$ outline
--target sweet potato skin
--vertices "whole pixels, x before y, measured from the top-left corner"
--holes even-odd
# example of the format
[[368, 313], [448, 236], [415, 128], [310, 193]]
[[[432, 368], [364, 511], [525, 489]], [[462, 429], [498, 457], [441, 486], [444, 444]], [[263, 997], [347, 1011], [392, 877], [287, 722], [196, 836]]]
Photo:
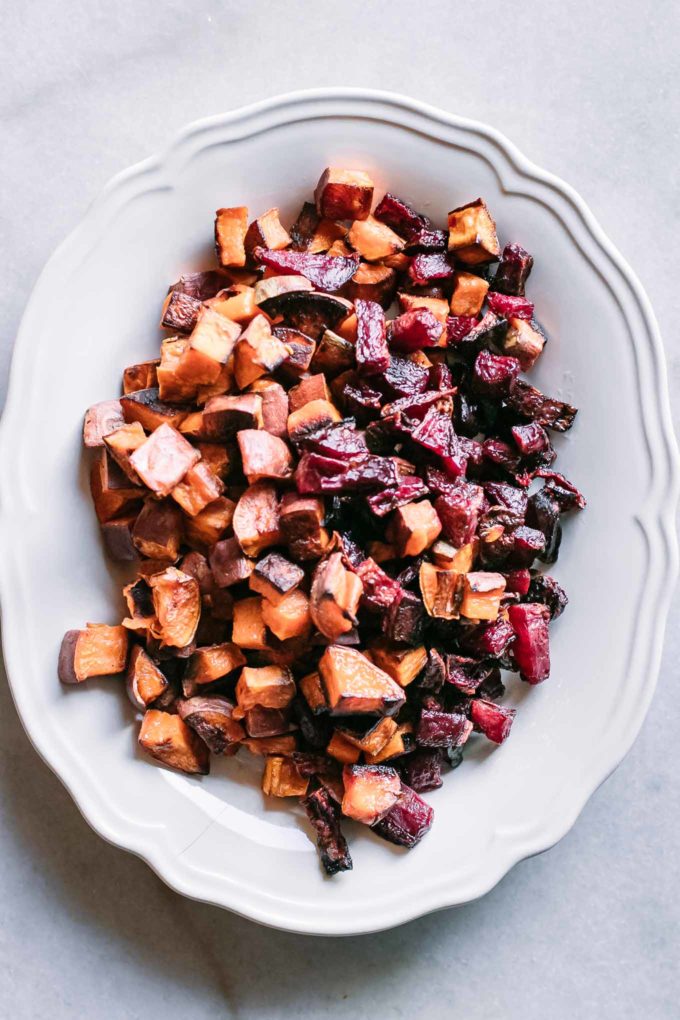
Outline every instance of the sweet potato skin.
[[92, 677], [113, 675], [121, 673], [125, 670], [129, 644], [129, 632], [123, 626], [94, 625], [89, 623], [85, 630], [71, 630], [66, 632], [61, 644], [58, 662], [58, 674], [60, 682], [70, 684], [79, 683]]

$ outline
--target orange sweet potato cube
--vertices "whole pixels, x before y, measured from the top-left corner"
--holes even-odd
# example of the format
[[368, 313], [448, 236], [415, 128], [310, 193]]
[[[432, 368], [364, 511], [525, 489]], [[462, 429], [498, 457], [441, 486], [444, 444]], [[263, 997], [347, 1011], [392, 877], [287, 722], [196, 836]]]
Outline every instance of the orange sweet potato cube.
[[190, 774], [209, 774], [209, 751], [207, 746], [187, 724], [177, 715], [151, 709], [145, 713], [139, 736], [139, 744], [145, 751], [165, 765]]
[[245, 267], [246, 260], [245, 239], [248, 227], [248, 211], [246, 207], [219, 208], [216, 213], [215, 224], [215, 241], [216, 251], [220, 264], [225, 267]]
[[442, 526], [439, 518], [430, 500], [424, 500], [418, 503], [410, 503], [397, 509], [394, 513], [387, 531], [388, 540], [394, 543], [398, 548], [400, 556], [418, 556], [434, 542], [440, 534]]
[[496, 232], [496, 225], [484, 201], [480, 197], [474, 201], [451, 211], [448, 215], [449, 236], [448, 241], [448, 250], [454, 252], [458, 260], [469, 265], [477, 265], [496, 261], [500, 255], [500, 247]]
[[163, 424], [157, 428], [145, 442], [134, 451], [130, 457], [130, 464], [145, 484], [158, 496], [166, 496], [175, 488], [188, 472], [200, 459], [200, 454], [178, 431], [167, 424]]

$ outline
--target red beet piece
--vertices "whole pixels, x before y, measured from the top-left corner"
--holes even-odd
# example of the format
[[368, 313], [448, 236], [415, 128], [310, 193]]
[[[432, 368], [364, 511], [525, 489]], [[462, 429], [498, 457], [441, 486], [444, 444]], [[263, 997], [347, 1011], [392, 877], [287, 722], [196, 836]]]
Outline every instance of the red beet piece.
[[[455, 328], [451, 321], [453, 317], [447, 318], [448, 343], [463, 357], [471, 359], [482, 349], [502, 345], [508, 326], [507, 320], [489, 310], [480, 321], [472, 320], [471, 329]], [[456, 317], [460, 320], [466, 317]]]
[[525, 489], [515, 486], [500, 482], [486, 482], [483, 489], [492, 505], [501, 506], [513, 511], [519, 518], [523, 519], [526, 513], [528, 500], [528, 495]]
[[447, 280], [453, 278], [455, 270], [451, 260], [445, 252], [433, 252], [431, 253], [417, 254], [411, 261], [408, 272], [414, 283], [421, 285], [426, 284], [433, 280]]
[[181, 293], [202, 302], [214, 297], [218, 292], [228, 286], [228, 278], [219, 271], [210, 270], [201, 272], [192, 273], [181, 277], [172, 287], [172, 291]]
[[[485, 500], [484, 493], [481, 487], [472, 483], [461, 483], [438, 496], [433, 505], [442, 523], [442, 533], [457, 548], [471, 542], [476, 532], [480, 514], [484, 508]], [[428, 473], [428, 484], [432, 487]]]
[[371, 610], [381, 612], [387, 609], [394, 601], [398, 601], [403, 596], [403, 590], [399, 582], [388, 576], [372, 558], [368, 558], [356, 567], [356, 572], [363, 584], [362, 605]]
[[301, 443], [304, 449], [330, 457], [345, 460], [353, 460], [357, 455], [368, 454], [369, 450], [364, 433], [355, 429], [354, 422], [350, 419], [335, 423], [304, 438]]
[[426, 690], [430, 690], [436, 693], [441, 690], [446, 679], [447, 672], [445, 660], [440, 653], [434, 648], [428, 649], [428, 658], [427, 663], [420, 677], [416, 682], [419, 687]]
[[321, 455], [316, 453], [305, 452], [300, 459], [295, 474], [295, 481], [299, 494], [347, 493], [379, 490], [385, 487], [397, 487], [399, 483], [399, 476], [394, 462], [389, 458], [368, 454], [357, 457], [350, 461], [346, 461]]
[[571, 428], [577, 413], [577, 409], [566, 403], [547, 396], [527, 383], [519, 379], [514, 379], [508, 397], [508, 405], [521, 416], [527, 418], [555, 431], [564, 432]]
[[400, 234], [407, 238], [413, 234], [430, 227], [430, 220], [425, 216], [417, 212], [405, 201], [390, 193], [386, 193], [374, 212], [374, 217], [387, 225]]
[[518, 568], [530, 568], [537, 556], [541, 556], [545, 550], [546, 541], [542, 532], [534, 528], [522, 525], [512, 531], [512, 549], [507, 562], [509, 567]]
[[585, 496], [563, 475], [558, 472], [542, 468], [534, 471], [534, 477], [539, 477], [547, 479], [546, 487], [557, 502], [561, 512], [565, 512], [585, 508], [586, 504]]
[[531, 456], [542, 452], [550, 448], [550, 440], [548, 435], [544, 428], [536, 422], [531, 422], [524, 425], [512, 426], [511, 433], [514, 441], [523, 456]]
[[442, 758], [439, 751], [423, 749], [417, 751], [405, 758], [401, 768], [404, 780], [410, 788], [419, 793], [436, 789], [442, 786]]
[[453, 477], [465, 475], [466, 459], [462, 452], [450, 417], [438, 411], [436, 407], [431, 407], [427, 412], [424, 418], [411, 433], [411, 437], [414, 442], [440, 457], [444, 470]]
[[384, 406], [381, 413], [384, 418], [398, 417], [402, 415], [409, 419], [422, 419], [430, 407], [444, 398], [455, 395], [455, 389], [451, 388], [446, 390], [428, 391], [412, 396], [400, 398]]
[[343, 387], [342, 397], [346, 410], [363, 421], [371, 417], [381, 410], [383, 395], [378, 391], [369, 386], [366, 382], [356, 379], [354, 383], [348, 381]]
[[397, 489], [382, 491], [367, 497], [367, 502], [372, 512], [379, 517], [383, 517], [399, 507], [428, 495], [428, 489], [424, 482], [418, 476], [406, 476], [402, 480]]
[[533, 257], [523, 248], [519, 244], [507, 243], [503, 250], [501, 260], [491, 285], [491, 290], [508, 295], [523, 296], [525, 291], [525, 285], [533, 266]]
[[447, 390], [451, 390], [453, 386], [453, 379], [451, 369], [444, 363], [440, 362], [432, 365], [430, 369], [430, 386], [440, 391]]
[[435, 709], [423, 709], [416, 731], [416, 742], [421, 747], [450, 747], [463, 745], [467, 740], [472, 730], [472, 723], [463, 713], [455, 712], [447, 712]]
[[333, 802], [327, 790], [318, 788], [301, 802], [316, 833], [318, 847], [322, 864], [326, 872], [330, 875], [352, 869], [352, 862], [348, 846], [340, 828], [340, 814], [338, 806]]
[[[530, 589], [531, 581], [531, 575], [528, 569], [512, 570], [506, 576], [506, 592], [523, 596], [527, 595]], [[533, 601], [542, 601], [538, 598]]]
[[555, 619], [560, 616], [568, 604], [568, 598], [565, 591], [555, 579], [549, 575], [543, 575], [537, 574], [531, 581], [526, 592], [531, 602], [544, 604], [549, 611], [551, 619]]
[[358, 370], [370, 373], [381, 373], [386, 371], [390, 364], [390, 355], [386, 338], [386, 328], [384, 312], [382, 308], [377, 302], [358, 299], [355, 303], [355, 311], [357, 323], [356, 357]]
[[520, 364], [517, 358], [496, 355], [485, 349], [480, 351], [474, 363], [471, 382], [472, 389], [477, 393], [486, 396], [500, 399], [507, 395], [512, 382], [520, 372]]
[[429, 370], [424, 366], [399, 356], [393, 355], [387, 368], [379, 381], [390, 397], [400, 398], [424, 392], [429, 384]]
[[550, 669], [549, 636], [548, 627], [550, 613], [546, 606], [538, 603], [528, 603], [508, 606], [508, 618], [516, 636], [512, 651], [514, 661], [522, 679], [531, 684], [537, 684], [549, 677]]
[[405, 250], [406, 254], [421, 253], [442, 252], [446, 251], [448, 240], [448, 235], [446, 231], [433, 228], [425, 228], [414, 231], [408, 236]]
[[467, 656], [450, 654], [446, 658], [446, 682], [467, 696], [473, 695], [484, 681], [488, 678], [494, 667]]
[[416, 308], [402, 314], [392, 322], [388, 339], [391, 346], [397, 350], [410, 351], [437, 346], [442, 332], [442, 327], [441, 323], [428, 308]]
[[470, 316], [449, 316], [446, 323], [447, 335], [447, 339], [449, 346], [455, 346], [467, 336], [470, 332], [478, 323], [478, 319]]
[[519, 465], [519, 457], [511, 446], [503, 440], [492, 437], [483, 442], [482, 447], [483, 459], [487, 464], [496, 466], [502, 468], [511, 473], [515, 471]]
[[534, 312], [534, 304], [523, 297], [506, 295], [490, 291], [487, 296], [487, 302], [490, 309], [495, 313], [508, 319], [515, 318], [525, 319], [531, 322]]
[[287, 250], [273, 250], [257, 247], [254, 251], [254, 259], [285, 275], [302, 275], [319, 289], [325, 291], [337, 291], [352, 278], [359, 265], [359, 254], [347, 256], [334, 256]]
[[471, 703], [470, 712], [473, 723], [482, 731], [487, 738], [497, 744], [503, 743], [509, 735], [516, 712], [516, 710], [502, 707], [487, 699], [474, 699]]
[[547, 563], [554, 563], [557, 558], [561, 542], [562, 532], [560, 517], [560, 506], [547, 485], [543, 488], [530, 496], [527, 506], [526, 522], [530, 527], [538, 529], [543, 535], [545, 540], [545, 547], [540, 558]]
[[434, 816], [434, 811], [414, 790], [402, 783], [401, 792], [395, 804], [381, 820], [372, 826], [373, 831], [386, 840], [393, 843], [410, 849], [416, 845], [431, 828]]
[[512, 626], [500, 616], [497, 620], [475, 629], [466, 642], [465, 647], [473, 654], [483, 657], [499, 658], [513, 641], [515, 636]]

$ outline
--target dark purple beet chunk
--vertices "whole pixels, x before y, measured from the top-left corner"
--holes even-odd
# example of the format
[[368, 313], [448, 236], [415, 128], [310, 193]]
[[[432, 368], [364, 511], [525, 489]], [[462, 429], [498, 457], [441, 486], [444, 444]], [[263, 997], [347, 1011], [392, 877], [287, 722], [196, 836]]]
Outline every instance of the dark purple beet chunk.
[[448, 236], [446, 231], [433, 228], [422, 228], [411, 233], [408, 238], [405, 250], [407, 254], [445, 252], [447, 247]]
[[[497, 316], [494, 312], [488, 311], [479, 322], [474, 322], [472, 328], [464, 332], [462, 336], [454, 335], [450, 328], [448, 332], [449, 345], [464, 357], [473, 359], [480, 350], [500, 345], [507, 331], [508, 324], [506, 319]], [[450, 317], [447, 321], [447, 327], [451, 321]]]
[[534, 313], [534, 304], [523, 297], [501, 294], [490, 290], [487, 297], [487, 301], [488, 305], [493, 312], [508, 319], [515, 318], [524, 319], [528, 321], [532, 320]]
[[411, 435], [412, 440], [441, 458], [442, 465], [445, 471], [453, 477], [459, 477], [465, 473], [466, 458], [461, 454], [459, 443], [450, 417], [438, 411], [436, 407], [430, 407], [424, 418], [413, 431]]
[[448, 316], [446, 324], [448, 345], [455, 347], [463, 340], [478, 323], [477, 318], [468, 316]]
[[393, 641], [406, 643], [412, 645], [417, 645], [422, 635], [425, 613], [422, 601], [412, 592], [402, 590], [401, 597], [392, 602], [384, 615], [382, 623], [383, 633]]
[[327, 790], [319, 789], [309, 795], [301, 802], [316, 833], [318, 847], [322, 864], [326, 872], [331, 875], [341, 871], [352, 870], [352, 861], [347, 843], [340, 828], [340, 810], [332, 800]]
[[543, 534], [545, 541], [545, 547], [539, 558], [544, 562], [550, 564], [555, 562], [558, 556], [562, 534], [560, 519], [560, 507], [547, 486], [529, 497], [526, 516], [526, 521], [529, 526], [538, 530]]
[[429, 381], [429, 370], [424, 366], [399, 356], [392, 356], [388, 365], [377, 384], [383, 384], [390, 397], [397, 398], [409, 397], [415, 394], [422, 393], [427, 389]]
[[519, 466], [519, 458], [514, 449], [508, 443], [498, 438], [491, 437], [487, 439], [482, 443], [483, 458], [486, 464], [501, 468], [512, 474]]
[[507, 621], [500, 617], [495, 621], [481, 625], [465, 638], [465, 647], [473, 654], [483, 657], [499, 658], [503, 654], [514, 639], [514, 630]]
[[421, 714], [416, 733], [417, 746], [433, 748], [459, 746], [466, 742], [472, 730], [472, 724], [464, 714], [455, 712], [451, 713], [443, 711], [424, 709]]
[[491, 290], [505, 294], [519, 296], [523, 296], [525, 291], [525, 285], [533, 266], [533, 257], [518, 244], [509, 243], [505, 245], [499, 265], [491, 285]]
[[482, 350], [478, 354], [474, 364], [471, 382], [472, 388], [475, 392], [481, 395], [496, 398], [501, 398], [508, 394], [513, 379], [520, 373], [520, 363], [516, 358], [496, 355], [487, 350]]
[[537, 557], [542, 556], [545, 550], [545, 537], [541, 531], [523, 525], [512, 531], [513, 546], [507, 562], [509, 567], [516, 569], [528, 569]]
[[551, 576], [538, 574], [530, 580], [526, 593], [530, 602], [541, 603], [547, 607], [552, 620], [560, 616], [568, 604], [568, 598], [566, 593], [559, 583]]
[[388, 576], [373, 559], [369, 558], [357, 566], [356, 571], [362, 582], [363, 587], [362, 600], [362, 605], [373, 611], [382, 612], [388, 608], [402, 597], [403, 591], [399, 582]]
[[512, 427], [511, 432], [514, 441], [523, 456], [530, 456], [547, 450], [550, 446], [550, 440], [548, 435], [544, 428], [536, 422], [532, 422], [527, 424]]
[[546, 487], [558, 504], [561, 513], [584, 508], [586, 504], [585, 496], [563, 475], [554, 471], [541, 468], [535, 471], [535, 476], [547, 479]]
[[430, 369], [430, 386], [441, 391], [449, 391], [453, 386], [453, 380], [451, 370], [445, 363], [439, 362], [432, 365]]
[[[430, 408], [441, 400], [454, 394], [454, 389], [443, 390], [429, 390], [420, 394], [400, 398], [384, 406], [381, 414], [388, 419], [396, 419], [401, 416], [406, 419], [422, 419]], [[408, 431], [409, 425], [404, 427]]]
[[540, 391], [522, 380], [514, 379], [507, 400], [508, 405], [521, 416], [537, 422], [542, 425], [555, 431], [562, 432], [568, 431], [572, 426], [578, 410], [567, 403], [548, 397]]
[[354, 302], [357, 322], [356, 358], [358, 370], [370, 373], [381, 373], [386, 371], [390, 364], [390, 356], [386, 338], [386, 328], [384, 311], [377, 302], [358, 299]]
[[456, 398], [454, 408], [454, 426], [457, 433], [464, 437], [473, 438], [482, 430], [483, 418], [480, 403], [471, 399], [469, 395], [459, 392]]
[[477, 660], [463, 655], [447, 654], [446, 659], [446, 682], [454, 687], [465, 695], [473, 695], [480, 685], [490, 673], [493, 667]]
[[459, 483], [458, 485], [438, 496], [434, 503], [435, 509], [441, 520], [443, 533], [457, 549], [471, 541], [476, 532], [480, 514], [485, 504], [484, 492], [480, 486], [470, 483]]
[[350, 461], [344, 461], [314, 453], [305, 452], [300, 459], [295, 474], [296, 485], [300, 494], [322, 494], [328, 492], [368, 492], [386, 487], [396, 487], [399, 482], [396, 466], [390, 458], [369, 454], [360, 456]]
[[309, 746], [319, 751], [324, 751], [332, 735], [332, 728], [329, 717], [325, 715], [314, 715], [305, 701], [301, 698], [296, 698], [293, 702], [293, 714], [297, 722], [303, 738]]
[[417, 683], [419, 687], [436, 693], [441, 690], [446, 679], [447, 673], [447, 669], [445, 661], [441, 654], [434, 648], [428, 649], [428, 661]]
[[403, 478], [397, 489], [387, 489], [367, 497], [367, 502], [372, 512], [381, 518], [393, 510], [428, 495], [427, 487], [420, 477], [412, 476]]
[[417, 284], [426, 284], [433, 280], [447, 280], [453, 278], [455, 271], [452, 261], [445, 252], [435, 252], [433, 253], [417, 254], [411, 261], [408, 272], [411, 279]]
[[498, 482], [487, 482], [484, 486], [484, 490], [491, 504], [503, 506], [511, 510], [523, 520], [526, 513], [528, 498], [528, 494], [526, 490], [506, 483]]
[[429, 750], [423, 749], [415, 752], [407, 757], [402, 764], [401, 769], [404, 780], [415, 792], [421, 793], [441, 787], [443, 782], [441, 773], [442, 763], [441, 753], [437, 750]]
[[403, 313], [392, 322], [388, 338], [389, 345], [395, 349], [409, 352], [424, 348], [437, 347], [442, 331], [442, 326], [430, 310], [425, 308], [416, 308]]
[[383, 398], [380, 392], [372, 388], [366, 383], [357, 379], [355, 384], [349, 382], [345, 383], [342, 392], [342, 400], [347, 411], [363, 421], [369, 418], [374, 417], [380, 412]]
[[324, 291], [337, 291], [353, 277], [359, 264], [359, 256], [354, 254], [347, 256], [332, 256], [324, 254], [311, 254], [306, 252], [273, 250], [257, 247], [254, 251], [255, 260], [275, 269], [282, 274], [292, 274], [304, 276], [318, 289]]
[[369, 452], [364, 433], [356, 429], [354, 421], [350, 419], [330, 425], [304, 438], [300, 445], [306, 449], [330, 457], [345, 460], [350, 460], [359, 455], [370, 453]]
[[387, 192], [374, 211], [374, 217], [387, 225], [406, 238], [421, 230], [429, 228], [431, 224], [429, 218], [419, 213], [403, 200]]
[[549, 676], [550, 670], [549, 635], [548, 628], [550, 613], [545, 605], [536, 603], [526, 603], [508, 606], [508, 617], [516, 636], [512, 649], [512, 656], [522, 679], [531, 684], [540, 683]]
[[490, 740], [497, 744], [503, 743], [509, 735], [516, 712], [516, 710], [502, 707], [493, 702], [482, 699], [475, 699], [471, 702], [470, 711], [472, 721], [484, 734]]
[[413, 789], [403, 783], [401, 792], [395, 804], [385, 816], [372, 827], [374, 832], [386, 840], [400, 846], [411, 848], [417, 844], [431, 827], [434, 816], [434, 811]]

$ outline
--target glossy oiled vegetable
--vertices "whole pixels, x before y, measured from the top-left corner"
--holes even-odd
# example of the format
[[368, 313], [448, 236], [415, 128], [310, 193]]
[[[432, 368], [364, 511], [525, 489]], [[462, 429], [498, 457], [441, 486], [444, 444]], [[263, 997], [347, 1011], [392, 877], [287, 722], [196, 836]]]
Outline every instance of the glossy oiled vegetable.
[[[181, 276], [160, 298], [151, 318], [166, 331], [156, 358], [123, 367], [121, 395], [92, 405], [84, 417], [83, 442], [90, 451], [90, 487], [106, 553], [129, 569], [118, 625], [93, 624], [65, 633], [57, 673], [64, 684], [97, 679], [123, 687], [141, 722], [138, 742], [148, 758], [198, 777], [209, 773], [211, 757], [251, 754], [261, 759], [263, 810], [274, 807], [273, 797], [300, 801], [329, 876], [353, 868], [341, 821], [347, 817], [401, 848], [414, 848], [433, 825], [434, 811], [421, 795], [440, 787], [475, 741], [499, 747], [511, 736], [517, 711], [508, 705], [520, 681], [534, 686], [550, 676], [549, 629], [569, 602], [559, 582], [538, 569], [559, 557], [565, 516], [586, 506], [578, 489], [555, 469], [554, 433], [571, 430], [577, 408], [536, 388], [525, 378], [550, 342], [529, 287], [533, 258], [520, 243], [499, 241], [495, 220], [481, 197], [470, 201], [452, 183], [452, 210], [426, 215], [390, 191], [374, 203], [374, 182], [364, 169], [327, 167], [293, 223], [281, 214], [291, 196], [279, 195], [280, 207], [223, 206], [214, 219], [217, 266]], [[505, 697], [509, 670], [520, 677]]]

